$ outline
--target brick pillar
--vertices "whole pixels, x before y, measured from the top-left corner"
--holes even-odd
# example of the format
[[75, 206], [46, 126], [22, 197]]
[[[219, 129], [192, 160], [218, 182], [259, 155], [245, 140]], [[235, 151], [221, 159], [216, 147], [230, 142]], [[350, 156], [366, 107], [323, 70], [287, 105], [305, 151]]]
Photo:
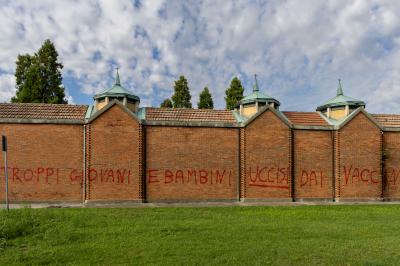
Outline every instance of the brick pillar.
[[339, 202], [341, 189], [341, 185], [340, 160], [340, 133], [339, 131], [335, 131], [333, 132], [334, 136], [334, 179], [334, 200]]
[[294, 134], [293, 129], [289, 128], [289, 132], [288, 136], [289, 140], [289, 160], [288, 179], [288, 184], [290, 189], [289, 192], [289, 197], [291, 197], [293, 202], [294, 201], [296, 196], [295, 193], [295, 188], [294, 169]]
[[385, 145], [384, 144], [383, 131], [381, 131], [380, 142], [381, 145], [379, 146], [381, 147], [380, 152], [381, 163], [380, 163], [381, 181], [382, 188], [381, 191], [381, 199], [384, 200], [386, 193], [385, 189], [386, 191], [387, 178], [385, 168], [385, 160], [386, 156], [384, 154], [384, 149]]
[[84, 180], [85, 184], [85, 201], [90, 200], [90, 182], [89, 177], [90, 179], [91, 158], [91, 139], [92, 134], [91, 133], [91, 129], [90, 124], [87, 124], [86, 126], [85, 139], [86, 137], [85, 158], [85, 176]]
[[245, 137], [245, 128], [240, 128], [240, 144], [239, 142], [240, 148], [240, 181], [239, 179], [240, 185], [240, 200], [243, 201], [246, 197], [246, 170], [245, 151], [246, 144]]
[[140, 201], [145, 202], [146, 200], [146, 166], [145, 161], [146, 163], [145, 144], [145, 126], [142, 124], [140, 124], [138, 134], [139, 134], [139, 138], [138, 152], [139, 156], [138, 163], [138, 171], [139, 185], [139, 189], [138, 193]]

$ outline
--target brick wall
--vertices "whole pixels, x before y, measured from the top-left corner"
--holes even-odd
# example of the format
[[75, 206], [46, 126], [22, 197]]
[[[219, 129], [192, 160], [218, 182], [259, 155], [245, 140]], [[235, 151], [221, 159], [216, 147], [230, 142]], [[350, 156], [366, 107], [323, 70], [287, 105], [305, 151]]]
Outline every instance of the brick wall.
[[215, 200], [228, 199], [232, 200], [237, 198], [238, 160], [238, 129], [220, 128], [190, 127], [147, 126], [146, 129], [146, 183], [147, 197], [148, 201], [163, 201], [180, 200], [184, 201], [201, 200]]
[[337, 185], [337, 193], [336, 197], [353, 199], [372, 198], [377, 198], [381, 197], [382, 191], [381, 162], [381, 130], [367, 118], [365, 114], [359, 113], [340, 130], [337, 135], [337, 146], [338, 148], [336, 153], [337, 173], [336, 181]]
[[291, 175], [290, 130], [288, 126], [282, 121], [271, 111], [267, 110], [248, 125], [245, 129], [244, 145], [245, 161], [245, 198], [250, 199], [287, 198], [291, 197]]
[[[82, 153], [83, 139], [83, 125], [38, 124], [0, 124], [0, 133], [8, 136], [9, 197], [11, 201], [83, 201], [82, 188], [83, 152]], [[0, 201], [4, 200], [5, 185], [3, 153], [1, 155], [1, 178]]]
[[400, 137], [400, 132], [384, 132], [383, 139], [383, 149], [385, 161], [384, 162], [384, 178], [385, 182], [384, 191], [384, 197], [390, 199], [400, 199]]
[[88, 167], [87, 171], [88, 175], [88, 192], [87, 199], [92, 200], [140, 200], [140, 183], [141, 179], [140, 174], [141, 161], [140, 150], [140, 124], [131, 115], [126, 112], [118, 105], [114, 105], [91, 123], [89, 127], [88, 142]]
[[[292, 162], [294, 171], [294, 198], [332, 198], [333, 188], [336, 199], [367, 199], [385, 197], [395, 199], [400, 197], [399, 183], [400, 169], [400, 132], [385, 132], [383, 138], [379, 128], [363, 113], [359, 113], [339, 131], [297, 130], [293, 131], [271, 111], [267, 110], [244, 128], [179, 127], [167, 126], [143, 126], [119, 105], [115, 105], [87, 125], [86, 166], [86, 200], [143, 200], [152, 201], [236, 200], [240, 189], [240, 197], [248, 199], [287, 199], [291, 197], [292, 179]], [[9, 155], [10, 199], [14, 201], [81, 201], [83, 197], [83, 125], [49, 124], [0, 124], [0, 133], [8, 135]], [[4, 200], [4, 168], [0, 168], [0, 199]], [[384, 147], [386, 176], [383, 182], [381, 172], [382, 145]], [[143, 135], [148, 142], [142, 143]], [[240, 160], [240, 179], [238, 170]], [[386, 189], [382, 193], [383, 183]]]
[[294, 197], [298, 199], [301, 198], [314, 198], [333, 199], [333, 152], [333, 136], [331, 131], [305, 130], [294, 130], [294, 171], [295, 181], [294, 179], [295, 188]]

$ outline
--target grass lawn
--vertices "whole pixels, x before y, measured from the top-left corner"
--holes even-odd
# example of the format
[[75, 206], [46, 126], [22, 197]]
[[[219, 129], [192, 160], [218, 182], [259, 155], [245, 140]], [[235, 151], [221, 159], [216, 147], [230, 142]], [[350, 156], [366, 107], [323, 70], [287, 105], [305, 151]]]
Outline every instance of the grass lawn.
[[25, 264], [153, 264], [173, 265], [190, 264], [204, 265], [259, 264], [287, 265], [312, 264], [387, 265], [400, 263], [400, 205], [379, 205], [351, 206], [331, 206], [250, 207], [174, 208], [83, 209], [25, 209], [6, 211], [0, 210], [0, 265]]

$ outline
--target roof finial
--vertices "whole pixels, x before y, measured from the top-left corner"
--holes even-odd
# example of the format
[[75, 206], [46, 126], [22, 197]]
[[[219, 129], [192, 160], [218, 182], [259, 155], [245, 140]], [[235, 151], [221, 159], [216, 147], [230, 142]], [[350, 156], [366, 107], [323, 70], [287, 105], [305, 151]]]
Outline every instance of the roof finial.
[[258, 83], [257, 78], [257, 74], [254, 74], [255, 83], [253, 87], [253, 92], [259, 91]]
[[121, 85], [120, 81], [119, 72], [118, 73], [119, 67], [116, 67], [116, 74], [115, 85]]
[[337, 96], [342, 95], [343, 95], [343, 91], [341, 83], [341, 79], [338, 79], [338, 84], [339, 82], [337, 90]]

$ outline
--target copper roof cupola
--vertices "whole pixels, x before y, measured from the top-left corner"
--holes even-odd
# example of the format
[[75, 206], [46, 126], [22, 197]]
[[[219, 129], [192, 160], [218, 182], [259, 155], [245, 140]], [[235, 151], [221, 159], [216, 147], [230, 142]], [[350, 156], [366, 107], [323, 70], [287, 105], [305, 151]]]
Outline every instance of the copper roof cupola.
[[320, 112], [330, 119], [339, 120], [345, 117], [351, 113], [351, 112], [360, 107], [364, 107], [364, 109], [366, 105], [363, 101], [344, 95], [340, 78], [338, 81], [338, 86], [336, 96], [326, 102], [320, 106], [318, 106], [316, 110]]
[[240, 115], [247, 117], [249, 117], [253, 115], [258, 112], [260, 108], [266, 105], [268, 105], [276, 109], [279, 109], [280, 103], [279, 101], [267, 94], [260, 91], [257, 78], [257, 75], [254, 75], [254, 79], [253, 92], [245, 97], [238, 103], [239, 111]]
[[121, 85], [118, 69], [117, 67], [115, 82], [112, 87], [94, 95], [95, 105], [96, 110], [100, 110], [105, 106], [112, 100], [117, 100], [123, 103], [123, 105], [135, 113], [139, 108], [140, 98], [129, 91]]

